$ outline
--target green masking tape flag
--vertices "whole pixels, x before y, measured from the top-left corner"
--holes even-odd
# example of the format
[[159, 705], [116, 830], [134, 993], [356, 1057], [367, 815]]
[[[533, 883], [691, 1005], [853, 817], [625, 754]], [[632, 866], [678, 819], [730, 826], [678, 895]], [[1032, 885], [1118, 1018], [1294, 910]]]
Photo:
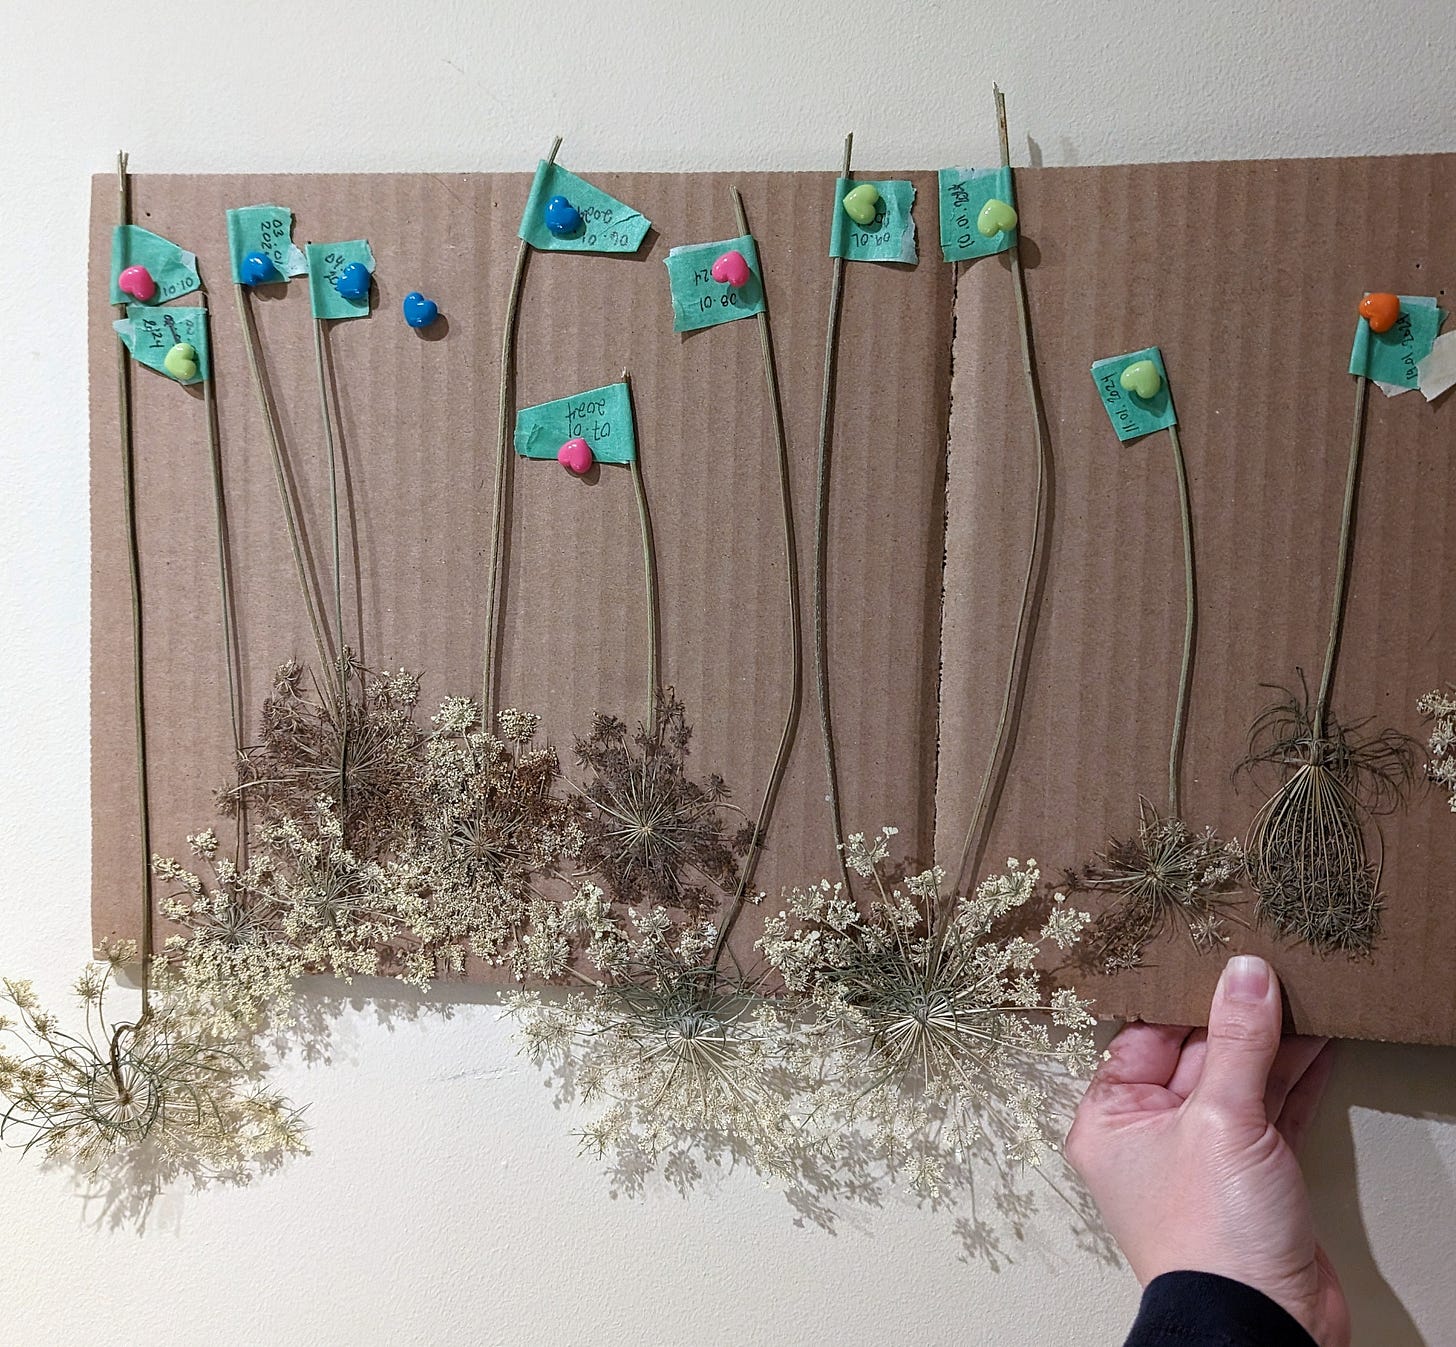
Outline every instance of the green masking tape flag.
[[313, 318], [335, 320], [369, 316], [370, 300], [368, 292], [360, 299], [349, 299], [339, 293], [335, 283], [344, 266], [356, 262], [362, 263], [373, 274], [375, 262], [368, 240], [362, 240], [307, 245], [307, 264]]
[[978, 218], [983, 207], [991, 200], [999, 200], [1014, 208], [1012, 176], [1009, 166], [988, 169], [958, 168], [941, 169], [938, 174], [940, 243], [944, 260], [952, 262], [992, 255], [1009, 249], [1016, 241], [1016, 228], [998, 230], [986, 238], [978, 227]]
[[1374, 333], [1364, 318], [1358, 320], [1348, 371], [1400, 391], [1417, 388], [1419, 383], [1418, 363], [1430, 353], [1445, 315], [1438, 306], [1434, 297], [1400, 296], [1400, 313], [1394, 325], [1384, 333]]
[[293, 214], [291, 210], [274, 205], [255, 205], [227, 210], [227, 224], [232, 277], [235, 284], [243, 281], [241, 266], [244, 258], [253, 253], [261, 253], [271, 260], [278, 273], [278, 282], [306, 274], [308, 269], [304, 254], [292, 241]]
[[[670, 250], [665, 260], [670, 282], [675, 331], [691, 331], [758, 314], [764, 310], [764, 298], [755, 243], [752, 237], [746, 235], [735, 239], [676, 247]], [[712, 270], [717, 260], [732, 250], [741, 253], [749, 273], [745, 285], [737, 286], [713, 279]]]
[[[913, 264], [917, 261], [914, 221], [911, 214], [916, 190], [908, 180], [883, 181], [838, 179], [836, 183], [829, 256], [856, 261], [895, 262]], [[849, 192], [868, 183], [877, 190], [879, 197], [873, 220], [865, 225], [858, 224], [845, 210], [842, 203]]]
[[[650, 228], [650, 221], [635, 210], [561, 167], [542, 160], [538, 165], [518, 234], [532, 246], [541, 250], [620, 253], [636, 252]], [[580, 223], [574, 232], [564, 237], [556, 236], [546, 226], [547, 203], [556, 196], [564, 197], [580, 216]]]
[[[1090, 368], [1105, 409], [1120, 440], [1127, 441], [1176, 424], [1176, 415], [1160, 350], [1156, 346], [1097, 361]], [[1121, 380], [1122, 372], [1132, 365], [1144, 361], [1152, 362], [1158, 374], [1158, 390], [1147, 398], [1122, 387]]]
[[626, 382], [619, 382], [569, 397], [520, 409], [517, 415], [514, 440], [517, 455], [533, 459], [556, 459], [562, 445], [573, 438], [585, 439], [597, 461], [611, 463], [629, 463], [635, 458], [635, 435], [629, 390]]
[[[180, 383], [195, 384], [210, 378], [210, 347], [206, 308], [180, 307], [159, 308], [149, 305], [129, 304], [126, 318], [114, 320], [113, 325], [123, 343], [138, 362]], [[167, 357], [177, 345], [191, 346], [195, 372], [186, 373], [187, 352], [179, 352], [172, 370], [167, 367]]]
[[195, 256], [155, 233], [134, 225], [117, 225], [113, 231], [110, 282], [111, 304], [116, 305], [137, 303], [136, 299], [120, 290], [118, 283], [122, 270], [137, 265], [145, 267], [156, 283], [156, 293], [146, 304], [158, 305], [201, 288]]

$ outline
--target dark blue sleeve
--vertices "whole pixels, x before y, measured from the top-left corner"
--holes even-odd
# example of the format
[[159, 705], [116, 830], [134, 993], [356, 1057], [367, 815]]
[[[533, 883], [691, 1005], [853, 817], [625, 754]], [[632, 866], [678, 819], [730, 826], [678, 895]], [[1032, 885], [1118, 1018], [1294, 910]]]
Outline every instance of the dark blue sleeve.
[[1178, 1271], [1157, 1276], [1145, 1289], [1138, 1316], [1124, 1347], [1317, 1347], [1310, 1335], [1287, 1311], [1260, 1292], [1240, 1282], [1209, 1273]]

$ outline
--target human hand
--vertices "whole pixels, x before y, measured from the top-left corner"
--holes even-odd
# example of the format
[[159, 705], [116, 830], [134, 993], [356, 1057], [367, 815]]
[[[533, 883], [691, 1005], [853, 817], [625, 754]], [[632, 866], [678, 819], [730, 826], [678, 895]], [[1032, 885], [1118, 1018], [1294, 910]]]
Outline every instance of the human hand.
[[1260, 1290], [1294, 1316], [1323, 1347], [1347, 1347], [1350, 1337], [1349, 1311], [1337, 1276], [1315, 1238], [1308, 1192], [1296, 1157], [1329, 1076], [1332, 1059], [1328, 1040], [1282, 1035], [1279, 983], [1268, 963], [1252, 955], [1230, 958], [1215, 992], [1207, 1031], [1131, 1022], [1117, 1036], [1079, 1106], [1066, 1145], [1067, 1158], [1083, 1179], [1111, 1232], [1142, 1285], [1165, 1272], [1184, 1270], [1216, 1273]]

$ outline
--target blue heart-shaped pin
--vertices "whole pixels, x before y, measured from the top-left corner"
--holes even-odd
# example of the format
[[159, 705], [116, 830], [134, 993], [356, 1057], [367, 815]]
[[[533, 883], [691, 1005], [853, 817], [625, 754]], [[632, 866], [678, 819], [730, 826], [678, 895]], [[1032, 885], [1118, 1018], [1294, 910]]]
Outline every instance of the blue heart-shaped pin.
[[346, 299], [356, 301], [368, 299], [372, 277], [369, 270], [362, 262], [351, 262], [344, 266], [335, 280], [335, 286], [339, 294]]
[[410, 292], [403, 299], [402, 308], [406, 322], [413, 328], [424, 328], [435, 322], [439, 315], [438, 307], [435, 301], [426, 298], [419, 292]]
[[553, 236], [565, 238], [574, 234], [582, 227], [582, 217], [576, 207], [565, 196], [557, 195], [549, 199], [545, 208], [545, 222], [548, 230]]
[[276, 282], [282, 278], [271, 258], [264, 252], [251, 252], [242, 259], [239, 269], [241, 284], [251, 287]]

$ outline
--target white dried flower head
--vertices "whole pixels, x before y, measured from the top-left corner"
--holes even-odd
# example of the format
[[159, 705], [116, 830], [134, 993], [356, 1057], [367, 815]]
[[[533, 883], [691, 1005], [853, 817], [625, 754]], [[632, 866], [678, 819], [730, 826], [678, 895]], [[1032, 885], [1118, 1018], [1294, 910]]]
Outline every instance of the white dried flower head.
[[298, 1111], [260, 1083], [261, 1062], [248, 1040], [219, 1038], [208, 1029], [208, 1013], [158, 959], [154, 967], [150, 1009], [131, 1022], [111, 1020], [106, 998], [114, 970], [111, 964], [92, 964], [75, 985], [87, 1015], [75, 1032], [59, 1033], [56, 1019], [40, 1009], [25, 983], [5, 983], [19, 1018], [5, 1020], [0, 1029], [16, 1050], [0, 1050], [0, 1093], [9, 1105], [0, 1124], [0, 1137], [91, 1171], [113, 1156], [146, 1143], [167, 1168], [186, 1170], [198, 1178], [225, 1172], [231, 1178], [245, 1177], [249, 1166], [276, 1163], [282, 1156], [305, 1149]]
[[1437, 689], [1423, 696], [1416, 705], [1421, 715], [1432, 722], [1428, 743], [1427, 775], [1440, 788], [1449, 792], [1449, 807], [1456, 813], [1456, 692]]

